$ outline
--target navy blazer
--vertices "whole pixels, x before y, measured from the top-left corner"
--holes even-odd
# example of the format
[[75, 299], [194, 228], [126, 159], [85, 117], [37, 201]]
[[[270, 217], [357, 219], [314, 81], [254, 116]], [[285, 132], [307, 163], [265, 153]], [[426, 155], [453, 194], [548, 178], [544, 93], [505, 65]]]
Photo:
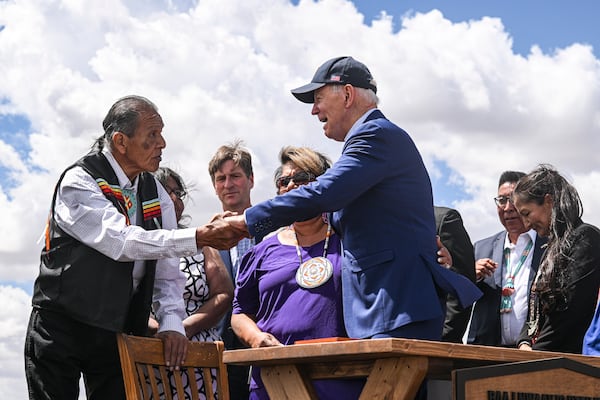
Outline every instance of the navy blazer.
[[[497, 346], [501, 345], [501, 326], [500, 317], [501, 287], [489, 284], [490, 278], [478, 282], [478, 287], [482, 290], [483, 295], [473, 307], [473, 312], [467, 342], [473, 344]], [[502, 231], [492, 236], [481, 240], [474, 244], [475, 260], [483, 258], [489, 258], [493, 260], [501, 267], [503, 260], [504, 245], [507, 232]], [[528, 293], [534, 279], [542, 257], [544, 249], [541, 247], [547, 243], [547, 239], [538, 235], [536, 238], [530, 272], [528, 287]]]
[[364, 338], [390, 331], [410, 323], [441, 318], [443, 312], [437, 290], [456, 293], [464, 304], [469, 305], [481, 294], [474, 285], [465, 278], [438, 265], [436, 261], [436, 233], [430, 180], [418, 150], [407, 133], [386, 119], [379, 110], [373, 110], [364, 123], [355, 125], [348, 133], [339, 160], [314, 182], [247, 209], [245, 215], [250, 234], [263, 234], [296, 221], [306, 220], [322, 212], [333, 212], [332, 223], [342, 238], [343, 247], [342, 276], [344, 319], [349, 337]]

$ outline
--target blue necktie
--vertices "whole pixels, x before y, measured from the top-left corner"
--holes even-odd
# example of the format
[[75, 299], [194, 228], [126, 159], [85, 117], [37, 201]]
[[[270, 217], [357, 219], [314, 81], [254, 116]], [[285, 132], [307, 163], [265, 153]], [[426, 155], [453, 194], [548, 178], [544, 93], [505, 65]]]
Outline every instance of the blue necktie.
[[240, 240], [236, 246], [237, 252], [237, 257], [234, 263], [233, 268], [232, 274], [235, 283], [237, 276], [237, 274], [239, 267], [242, 258], [249, 249], [254, 246], [253, 239], [245, 238]]

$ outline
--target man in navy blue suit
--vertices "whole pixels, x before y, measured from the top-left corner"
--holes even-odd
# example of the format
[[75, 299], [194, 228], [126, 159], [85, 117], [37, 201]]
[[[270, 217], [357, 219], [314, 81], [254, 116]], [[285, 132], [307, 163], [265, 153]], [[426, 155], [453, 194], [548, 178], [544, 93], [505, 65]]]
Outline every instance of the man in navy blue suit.
[[232, 222], [239, 227], [246, 227], [251, 235], [260, 236], [293, 222], [310, 218], [322, 212], [331, 212], [333, 225], [342, 238], [344, 252], [342, 273], [344, 320], [349, 337], [358, 338], [397, 337], [440, 340], [445, 314], [443, 307], [447, 291], [456, 295], [464, 306], [470, 305], [481, 293], [469, 280], [438, 265], [436, 261], [436, 231], [430, 180], [419, 152], [408, 134], [385, 118], [377, 108], [377, 86], [368, 68], [351, 57], [339, 57], [327, 61], [318, 69], [310, 83], [291, 92], [301, 102], [313, 103], [312, 112], [322, 122], [325, 135], [333, 140], [345, 142], [340, 158], [327, 172], [308, 184], [247, 209], [243, 215], [233, 217]]

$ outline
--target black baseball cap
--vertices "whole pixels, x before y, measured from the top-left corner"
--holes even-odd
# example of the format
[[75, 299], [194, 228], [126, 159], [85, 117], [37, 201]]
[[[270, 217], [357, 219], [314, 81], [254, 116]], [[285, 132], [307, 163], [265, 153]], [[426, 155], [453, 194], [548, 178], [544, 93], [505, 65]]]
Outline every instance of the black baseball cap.
[[331, 59], [327, 61], [318, 68], [310, 83], [290, 91], [300, 101], [306, 103], [314, 103], [314, 91], [328, 84], [349, 84], [356, 87], [370, 89], [377, 93], [376, 83], [367, 67], [362, 63], [351, 57], [345, 56]]

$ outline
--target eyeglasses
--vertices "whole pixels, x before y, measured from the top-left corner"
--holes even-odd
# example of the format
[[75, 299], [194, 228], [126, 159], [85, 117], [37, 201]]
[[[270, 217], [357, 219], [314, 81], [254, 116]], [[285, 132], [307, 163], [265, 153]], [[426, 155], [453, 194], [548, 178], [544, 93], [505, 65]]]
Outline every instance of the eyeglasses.
[[497, 196], [499, 197], [494, 197], [494, 200], [497, 206], [502, 208], [506, 206], [507, 202], [510, 202], [510, 204], [513, 204], [512, 197], [508, 196]]
[[317, 177], [313, 174], [305, 171], [301, 171], [291, 176], [283, 176], [277, 179], [276, 183], [278, 188], [282, 188], [287, 187], [292, 180], [295, 184], [299, 185], [303, 185], [312, 181]]
[[181, 200], [184, 200], [187, 195], [187, 192], [184, 190], [171, 190], [170, 188], [166, 188], [167, 192], [170, 195], [175, 195], [175, 197]]

